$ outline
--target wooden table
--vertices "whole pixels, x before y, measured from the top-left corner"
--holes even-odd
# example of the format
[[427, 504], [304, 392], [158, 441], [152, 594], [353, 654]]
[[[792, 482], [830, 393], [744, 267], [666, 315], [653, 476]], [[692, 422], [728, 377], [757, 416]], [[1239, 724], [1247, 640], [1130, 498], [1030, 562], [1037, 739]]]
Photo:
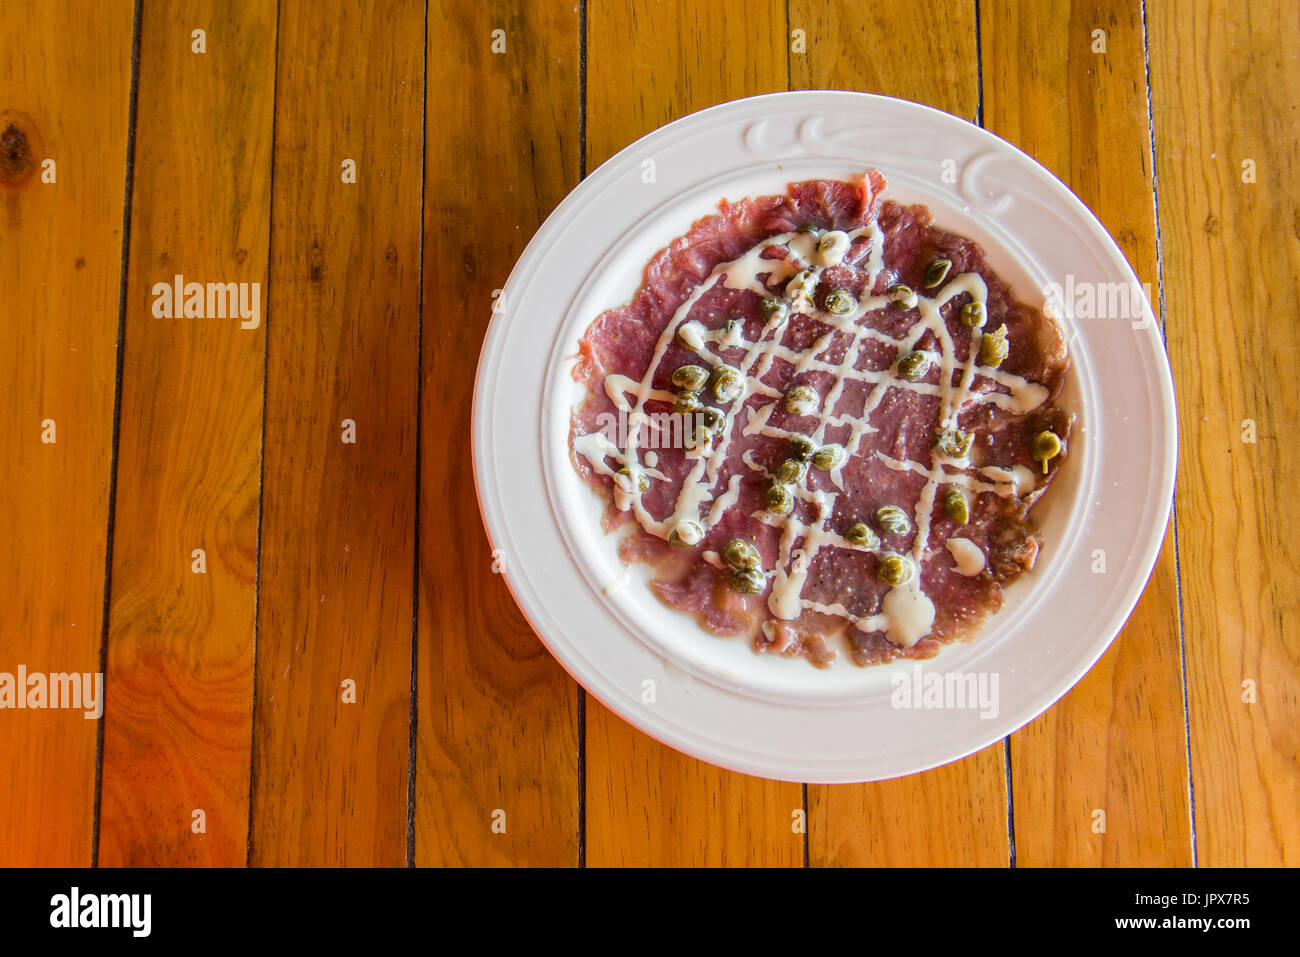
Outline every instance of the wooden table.
[[[0, 672], [105, 672], [107, 709], [98, 722], [71, 710], [0, 710], [0, 863], [81, 865], [800, 864], [1300, 865], [1300, 626], [1300, 471], [1294, 432], [1300, 416], [1300, 161], [1300, 10], [1293, 2], [993, 0], [789, 0], [386, 3], [10, 0], [0, 10], [0, 352], [10, 360], [0, 387]], [[497, 290], [534, 229], [587, 171], [639, 136], [678, 116], [734, 97], [803, 87], [869, 90], [920, 101], [981, 124], [1034, 155], [1094, 208], [1157, 297], [1180, 404], [1180, 467], [1173, 525], [1143, 599], [1107, 655], [1061, 703], [1002, 743], [930, 773], [870, 785], [801, 787], [729, 774], [658, 745], [583, 695], [531, 633], [495, 572], [473, 493], [467, 431], [476, 358]], [[159, 317], [161, 291], [181, 275], [186, 283], [261, 283], [253, 318]]]

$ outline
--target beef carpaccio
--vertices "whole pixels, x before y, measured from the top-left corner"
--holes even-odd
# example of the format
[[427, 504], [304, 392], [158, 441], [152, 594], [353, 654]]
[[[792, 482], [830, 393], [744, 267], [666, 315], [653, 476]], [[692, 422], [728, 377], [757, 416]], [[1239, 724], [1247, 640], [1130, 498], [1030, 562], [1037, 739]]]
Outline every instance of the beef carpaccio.
[[802, 657], [826, 667], [845, 650], [857, 664], [934, 656], [945, 642], [971, 638], [1001, 605], [1004, 587], [1034, 565], [1041, 544], [1027, 515], [1066, 459], [1071, 418], [1054, 404], [1070, 364], [1060, 324], [1014, 298], [975, 243], [936, 227], [928, 208], [883, 201], [884, 178], [874, 170], [855, 182], [832, 180], [792, 183], [786, 193], [723, 203], [650, 261], [632, 302], [599, 315], [584, 332], [573, 374], [588, 392], [572, 414], [571, 458], [580, 476], [609, 499], [606, 531], [624, 531], [621, 558], [654, 565], [653, 589], [666, 604], [694, 616], [713, 635], [748, 636], [757, 651]]

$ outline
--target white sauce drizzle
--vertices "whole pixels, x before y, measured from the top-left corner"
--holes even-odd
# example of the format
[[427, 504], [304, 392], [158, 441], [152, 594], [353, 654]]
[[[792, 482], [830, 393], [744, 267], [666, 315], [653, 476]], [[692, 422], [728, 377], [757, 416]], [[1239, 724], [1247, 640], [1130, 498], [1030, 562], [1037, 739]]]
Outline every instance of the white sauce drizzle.
[[935, 618], [935, 605], [919, 586], [917, 577], [908, 582], [892, 588], [887, 592], [882, 601], [883, 617], [887, 623], [884, 627], [887, 639], [901, 647], [911, 647], [929, 634]]
[[[987, 403], [1021, 416], [1040, 406], [1049, 397], [1046, 387], [1000, 369], [977, 366], [980, 332], [974, 329], [968, 360], [959, 364], [940, 307], [962, 293], [983, 304], [988, 290], [977, 272], [953, 275], [930, 297], [918, 295], [918, 319], [900, 340], [860, 323], [864, 316], [889, 304], [888, 295], [863, 297], [855, 309], [839, 315], [817, 310], [813, 298], [823, 269], [843, 264], [855, 240], [865, 238], [866, 256], [853, 266], [866, 274], [865, 289], [873, 289], [884, 267], [884, 238], [874, 219], [852, 232], [788, 233], [764, 240], [733, 261], [720, 263], [678, 308], [661, 335], [641, 381], [613, 373], [605, 378], [605, 391], [616, 408], [628, 415], [627, 447], [623, 450], [598, 431], [576, 437], [573, 445], [597, 473], [613, 477], [612, 501], [619, 510], [631, 509], [643, 529], [665, 540], [674, 529], [688, 545], [696, 542], [738, 501], [742, 475], [732, 474], [721, 494], [715, 494], [742, 405], [746, 408], [740, 434], [787, 438], [795, 434], [770, 425], [771, 414], [785, 396], [762, 381], [778, 358], [793, 365], [793, 376], [806, 372], [828, 373], [833, 380], [820, 403], [807, 411], [817, 419], [812, 441], [824, 443], [827, 427], [849, 430], [842, 442], [851, 460], [865, 435], [878, 431], [868, 420], [890, 389], [906, 389], [940, 398], [938, 429], [957, 429], [960, 414]], [[718, 434], [700, 450], [685, 453], [692, 466], [682, 481], [672, 515], [657, 520], [643, 505], [639, 483], [665, 480], [652, 449], [638, 455], [637, 432], [655, 423], [644, 411], [648, 401], [673, 403], [674, 393], [650, 386], [674, 337], [697, 351], [699, 364], [730, 365], [744, 377], [742, 398], [719, 404], [726, 420]], [[862, 632], [883, 632], [892, 643], [909, 648], [930, 633], [936, 615], [933, 602], [921, 587], [919, 574], [884, 594], [879, 614], [857, 618], [838, 603], [827, 605], [801, 597], [808, 571], [820, 548], [827, 546], [883, 553], [851, 545], [825, 526], [839, 494], [800, 486], [792, 489], [797, 500], [811, 504], [815, 523], [760, 510], [753, 517], [782, 530], [777, 564], [771, 575], [768, 609], [779, 619], [792, 620], [807, 610], [843, 617]], [[793, 311], [807, 312], [832, 329], [805, 352], [781, 344], [787, 323], [772, 320], [753, 343], [746, 340], [739, 321], [712, 331], [688, 316], [704, 294], [721, 282], [727, 289], [748, 290], [762, 296], [794, 275], [783, 292]], [[1036, 487], [1036, 475], [1026, 467], [981, 466], [935, 453], [930, 468], [911, 460], [896, 460], [877, 450], [876, 457], [891, 469], [914, 472], [926, 477], [915, 511], [911, 560], [919, 566], [929, 554], [930, 529], [939, 486], [946, 485], [1008, 497], [1025, 495]], [[937, 341], [928, 354], [940, 371], [939, 384], [902, 380], [890, 369], [872, 371], [855, 369], [862, 345], [870, 339], [895, 348], [899, 355], [912, 350], [928, 330]], [[951, 538], [946, 543], [962, 574], [977, 574], [984, 568], [984, 553], [968, 539]], [[835, 413], [847, 381], [870, 386], [860, 414]], [[827, 358], [837, 331], [852, 337], [838, 364]], [[972, 391], [977, 374], [1008, 391]], [[747, 452], [741, 459], [750, 470], [772, 478]], [[739, 349], [745, 354], [726, 363], [717, 352]], [[832, 485], [843, 491], [841, 468], [829, 472]], [[767, 398], [766, 404], [744, 406], [746, 395]], [[721, 568], [721, 560], [710, 550], [704, 559]], [[768, 249], [781, 250], [782, 258], [764, 257]]]
[[986, 561], [984, 552], [971, 540], [961, 537], [952, 537], [947, 540], [946, 545], [954, 560], [959, 574], [969, 577], [977, 575], [985, 569]]

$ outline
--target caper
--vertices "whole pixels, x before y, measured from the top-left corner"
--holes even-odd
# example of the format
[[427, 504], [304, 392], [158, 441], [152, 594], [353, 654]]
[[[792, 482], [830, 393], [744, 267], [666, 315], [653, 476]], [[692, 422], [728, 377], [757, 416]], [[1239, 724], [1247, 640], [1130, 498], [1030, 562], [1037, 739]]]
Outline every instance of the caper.
[[972, 301], [962, 306], [959, 312], [959, 318], [962, 323], [973, 328], [982, 328], [987, 320], [987, 310], [984, 302]]
[[822, 470], [830, 470], [840, 466], [846, 458], [846, 453], [842, 446], [831, 444], [820, 448], [811, 456], [811, 464], [815, 467]]
[[883, 581], [892, 586], [898, 586], [904, 584], [913, 577], [914, 569], [910, 561], [902, 556], [895, 553], [889, 553], [880, 557], [877, 566], [877, 575]]
[[985, 334], [981, 337], [978, 360], [980, 364], [989, 367], [998, 367], [1007, 356], [1009, 350], [1005, 323], [994, 332]]
[[956, 488], [948, 489], [943, 499], [943, 508], [949, 517], [959, 524], [965, 525], [969, 520], [969, 502], [965, 494]]
[[709, 434], [716, 434], [725, 426], [726, 416], [720, 411], [711, 407], [703, 407], [698, 413], [700, 423]]
[[1062, 444], [1059, 437], [1053, 431], [1047, 430], [1036, 435], [1031, 442], [1030, 451], [1034, 459], [1042, 462], [1044, 475], [1048, 472], [1048, 464], [1049, 460], [1059, 455], [1062, 449]]
[[679, 344], [694, 351], [702, 349], [704, 345], [703, 328], [698, 322], [689, 321], [677, 328], [675, 336]]
[[896, 306], [905, 310], [914, 308], [917, 304], [918, 300], [917, 294], [909, 287], [899, 284], [889, 289], [888, 294], [891, 302]]
[[751, 542], [741, 539], [731, 539], [723, 547], [721, 556], [726, 563], [734, 569], [755, 568], [759, 567], [761, 563], [761, 557], [759, 551]]
[[810, 270], [803, 270], [795, 275], [788, 283], [785, 289], [785, 298], [791, 302], [798, 304], [807, 301], [816, 285], [816, 277]]
[[723, 346], [732, 347], [738, 346], [743, 340], [741, 324], [737, 319], [728, 319], [722, 324], [720, 341]]
[[780, 483], [769, 486], [766, 496], [768, 510], [776, 514], [785, 515], [793, 511], [794, 497], [789, 487]]
[[858, 305], [856, 300], [848, 291], [840, 289], [831, 291], [825, 297], [824, 302], [825, 310], [833, 314], [842, 315], [850, 312]]
[[793, 458], [789, 458], [781, 462], [776, 471], [775, 476], [778, 482], [788, 485], [797, 484], [804, 479], [808, 471], [808, 464]]
[[741, 396], [745, 387], [745, 378], [735, 369], [726, 365], [719, 365], [714, 368], [710, 381], [713, 394], [719, 401], [729, 402]]
[[790, 456], [801, 462], [806, 462], [811, 458], [817, 447], [809, 438], [801, 435], [795, 435], [790, 440]]
[[691, 364], [680, 367], [672, 373], [671, 379], [673, 386], [695, 392], [702, 390], [709, 380], [709, 371], [698, 365]]
[[[649, 478], [643, 473], [638, 470], [635, 486], [637, 492], [645, 492], [649, 487]], [[632, 473], [628, 467], [624, 466], [618, 470], [617, 474], [625, 478], [624, 486], [630, 492], [633, 486]]]
[[759, 595], [766, 589], [766, 576], [759, 568], [743, 568], [734, 570], [730, 578], [730, 587], [742, 595]]
[[688, 414], [699, 410], [702, 406], [699, 391], [684, 390], [678, 392], [674, 400], [673, 407], [674, 413], [681, 414]]
[[683, 429], [684, 437], [688, 448], [696, 451], [700, 450], [716, 435], [720, 433], [725, 425], [726, 418], [719, 410], [705, 406], [693, 414], [692, 418], [686, 423]]
[[911, 524], [905, 512], [897, 506], [889, 505], [878, 508], [876, 512], [876, 519], [881, 528], [888, 534], [902, 535], [911, 530]]
[[769, 323], [779, 325], [787, 319], [789, 314], [789, 306], [777, 297], [767, 296], [760, 301], [760, 309]]
[[934, 445], [936, 449], [944, 455], [956, 459], [965, 458], [969, 453], [973, 440], [973, 433], [969, 433], [959, 429], [944, 430], [936, 437]]
[[669, 535], [668, 542], [674, 549], [687, 549], [697, 546], [703, 540], [704, 534], [703, 528], [696, 522], [684, 520], [672, 529]]
[[691, 451], [702, 452], [713, 438], [713, 434], [697, 416], [683, 431], [683, 438], [686, 448]]
[[850, 526], [846, 531], [844, 536], [846, 540], [852, 544], [868, 548], [874, 548], [879, 546], [880, 542], [878, 537], [875, 533], [866, 523], [859, 521]]
[[944, 281], [953, 263], [946, 258], [937, 258], [928, 265], [924, 274], [924, 288], [934, 288]]
[[847, 235], [838, 231], [832, 230], [826, 232], [820, 236], [817, 249], [821, 252], [825, 252], [831, 250], [842, 235], [847, 240]]
[[906, 353], [898, 360], [898, 372], [901, 377], [910, 381], [919, 381], [927, 374], [931, 366], [931, 358], [926, 352], [917, 350]]
[[816, 410], [819, 400], [818, 392], [806, 385], [796, 385], [789, 389], [784, 395], [784, 407], [789, 413], [797, 415], [805, 415]]

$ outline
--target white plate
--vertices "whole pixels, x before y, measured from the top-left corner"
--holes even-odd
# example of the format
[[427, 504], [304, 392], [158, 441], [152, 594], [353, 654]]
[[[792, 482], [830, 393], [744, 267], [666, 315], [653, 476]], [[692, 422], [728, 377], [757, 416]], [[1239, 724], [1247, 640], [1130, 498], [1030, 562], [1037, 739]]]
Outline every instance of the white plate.
[[[473, 414], [474, 466], [481, 510], [499, 567], [521, 609], [554, 656], [596, 698], [637, 727], [672, 747], [723, 767], [771, 778], [811, 782], [867, 781], [921, 771], [977, 751], [1035, 718], [1069, 689], [1103, 653], [1133, 608], [1155, 563], [1167, 523], [1175, 475], [1176, 425], [1171, 376], [1158, 328], [1146, 296], [1134, 295], [1123, 315], [1092, 319], [1086, 296], [1119, 312], [1119, 290], [1137, 289], [1137, 279], [1118, 248], [1088, 209], [1042, 166], [997, 137], [952, 116], [902, 100], [846, 92], [795, 92], [748, 98], [695, 113], [644, 137], [602, 165], [564, 200], [529, 243], [501, 295], [480, 356]], [[648, 592], [645, 569], [625, 569], [616, 557], [617, 538], [599, 531], [604, 501], [578, 479], [568, 457], [569, 411], [580, 395], [569, 374], [579, 338], [596, 315], [628, 300], [640, 284], [645, 262], [723, 199], [783, 192], [788, 181], [858, 175], [874, 166], [888, 178], [887, 198], [929, 205], [939, 226], [982, 243], [991, 265], [1020, 299], [1042, 307], [1048, 282], [1057, 283], [1074, 366], [1060, 404], [1077, 415], [1069, 460], [1051, 491], [1032, 513], [1046, 541], [1036, 568], [1008, 588], [1004, 607], [975, 642], [950, 645], [930, 661], [859, 668], [842, 656], [830, 670], [751, 650], [746, 640], [716, 638]], [[927, 698], [922, 691], [946, 679], [950, 691], [983, 689], [984, 704]], [[996, 708], [984, 706], [996, 683]]]

